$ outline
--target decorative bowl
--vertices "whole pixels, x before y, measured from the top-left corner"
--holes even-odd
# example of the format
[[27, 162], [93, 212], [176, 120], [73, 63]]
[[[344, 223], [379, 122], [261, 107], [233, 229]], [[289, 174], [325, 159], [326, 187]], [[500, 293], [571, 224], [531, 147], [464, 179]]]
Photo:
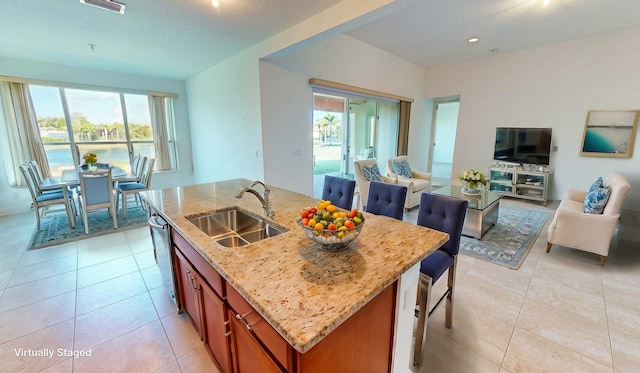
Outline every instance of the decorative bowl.
[[[306, 226], [301, 223], [302, 219], [298, 219], [297, 224], [301, 227], [308, 238], [317, 243], [320, 249], [327, 251], [341, 251], [347, 249], [351, 241], [353, 241], [360, 233], [364, 225], [365, 221], [358, 225], [350, 229], [342, 230], [343, 231], [326, 229], [320, 230]], [[339, 232], [344, 232], [344, 236], [339, 238], [338, 235]]]

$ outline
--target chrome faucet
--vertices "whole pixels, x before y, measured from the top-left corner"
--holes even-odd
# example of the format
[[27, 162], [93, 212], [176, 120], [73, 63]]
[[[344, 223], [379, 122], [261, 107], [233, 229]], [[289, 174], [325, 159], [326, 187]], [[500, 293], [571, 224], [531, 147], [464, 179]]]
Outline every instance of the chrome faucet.
[[[269, 198], [270, 190], [263, 182], [257, 180], [252, 182], [249, 186], [243, 188], [236, 194], [236, 198], [242, 198], [245, 192], [249, 192], [258, 198], [261, 203], [262, 204], [265, 216], [271, 218], [275, 216], [275, 212], [271, 208], [271, 202]], [[264, 197], [259, 194], [253, 187], [258, 184], [262, 185], [264, 190]]]

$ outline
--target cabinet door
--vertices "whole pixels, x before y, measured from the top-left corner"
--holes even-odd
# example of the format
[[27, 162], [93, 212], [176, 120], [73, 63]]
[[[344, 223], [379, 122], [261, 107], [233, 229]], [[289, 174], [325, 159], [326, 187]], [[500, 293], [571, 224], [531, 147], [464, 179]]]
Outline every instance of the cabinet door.
[[177, 277], [179, 285], [179, 291], [181, 303], [184, 309], [190, 318], [198, 334], [202, 336], [200, 304], [199, 299], [199, 286], [197, 282], [196, 272], [179, 250], [174, 249], [176, 256]]
[[202, 295], [202, 311], [204, 322], [204, 336], [205, 344], [216, 361], [222, 373], [231, 373], [230, 356], [225, 317], [225, 308], [224, 303], [216, 294], [211, 287], [198, 276], [198, 280]]
[[229, 309], [228, 314], [231, 327], [232, 345], [234, 360], [237, 373], [261, 373], [282, 372], [283, 370], [271, 358], [267, 352], [263, 349], [261, 345], [252, 335], [245, 325], [235, 318], [233, 311]]
[[227, 296], [227, 302], [236, 314], [241, 316], [241, 323], [250, 325], [250, 334], [267, 350], [278, 363], [286, 369], [292, 370], [292, 359], [293, 349], [268, 323], [229, 283], [225, 283], [225, 288]]
[[498, 168], [499, 169], [490, 168], [489, 186], [489, 190], [502, 193], [508, 194], [513, 192], [513, 172]]

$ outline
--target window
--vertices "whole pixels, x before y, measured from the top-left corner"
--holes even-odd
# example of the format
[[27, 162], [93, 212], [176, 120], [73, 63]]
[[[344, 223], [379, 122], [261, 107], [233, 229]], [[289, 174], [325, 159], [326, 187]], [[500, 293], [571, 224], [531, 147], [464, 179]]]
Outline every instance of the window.
[[[141, 94], [136, 94], [30, 85], [30, 91], [40, 130], [52, 175], [59, 176], [64, 169], [68, 169], [82, 163], [82, 155], [90, 151], [97, 155], [98, 161], [117, 166], [129, 171], [131, 160], [135, 154], [155, 158], [154, 133], [150, 115], [149, 96]], [[175, 168], [174, 141], [169, 137], [167, 141], [171, 155], [171, 169]], [[167, 128], [166, 133], [173, 134], [173, 128]], [[173, 123], [172, 118], [166, 123]]]

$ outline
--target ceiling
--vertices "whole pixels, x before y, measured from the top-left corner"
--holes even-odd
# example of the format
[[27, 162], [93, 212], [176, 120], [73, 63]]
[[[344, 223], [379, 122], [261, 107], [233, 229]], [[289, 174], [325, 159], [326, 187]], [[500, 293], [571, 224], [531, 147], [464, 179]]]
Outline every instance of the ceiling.
[[[0, 15], [0, 56], [142, 75], [178, 79], [185, 79], [235, 54], [276, 34], [341, 1], [337, 0], [220, 0], [220, 7], [215, 10], [210, 0], [117, 0], [127, 5], [124, 15], [82, 4], [77, 0], [3, 0]], [[90, 44], [96, 47], [91, 51]]]
[[[544, 6], [544, 0], [430, 0], [420, 1], [395, 13], [352, 30], [348, 34], [364, 42], [423, 66], [429, 66], [523, 49], [640, 26], [640, 0], [550, 0], [548, 5]], [[471, 44], [467, 41], [472, 37], [479, 37], [479, 42]]]
[[[0, 15], [0, 56], [140, 75], [176, 79], [185, 79], [336, 4], [342, 0], [220, 0], [221, 6], [216, 10], [209, 0], [120, 0], [127, 5], [125, 16], [82, 4], [77, 0], [52, 1], [30, 0], [5, 0]], [[391, 14], [350, 30], [347, 34], [364, 42], [421, 65], [428, 66], [501, 53], [640, 26], [640, 1], [626, 0], [551, 0], [545, 7], [542, 0], [406, 0], [407, 6]], [[481, 39], [471, 45], [466, 41], [474, 35]]]

